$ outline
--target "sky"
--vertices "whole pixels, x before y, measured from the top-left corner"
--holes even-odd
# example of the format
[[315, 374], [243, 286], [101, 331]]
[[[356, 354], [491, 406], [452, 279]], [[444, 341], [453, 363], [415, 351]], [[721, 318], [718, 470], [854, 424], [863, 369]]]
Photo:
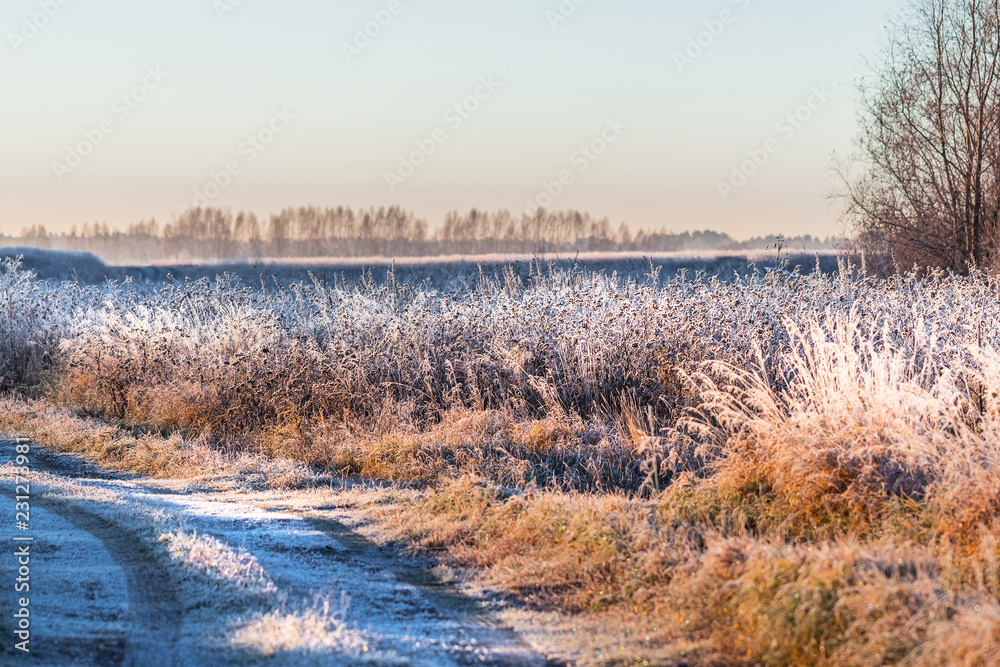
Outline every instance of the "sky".
[[856, 129], [856, 82], [898, 0], [842, 0], [836, 3], [795, 0], [389, 0], [332, 2], [320, 0], [182, 0], [152, 3], [129, 0], [6, 0], [0, 8], [0, 127], [0, 232], [12, 234], [37, 223], [59, 232], [90, 221], [122, 227], [142, 219], [169, 222], [187, 207], [204, 204], [268, 214], [289, 206], [404, 206], [436, 227], [450, 209], [577, 209], [640, 229], [717, 230], [741, 239], [769, 233], [824, 236], [843, 233], [831, 168], [834, 155], [850, 154]]

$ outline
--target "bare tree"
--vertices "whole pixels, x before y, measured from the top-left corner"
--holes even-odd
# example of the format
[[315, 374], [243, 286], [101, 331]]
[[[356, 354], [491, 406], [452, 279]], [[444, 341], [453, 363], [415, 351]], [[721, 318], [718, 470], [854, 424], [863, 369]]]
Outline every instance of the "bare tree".
[[913, 0], [887, 32], [885, 41], [861, 83], [859, 150], [851, 164], [841, 172], [845, 185], [846, 212], [864, 249], [891, 256], [902, 265], [940, 266], [962, 272], [998, 268], [998, 215], [1000, 211], [1000, 0]]

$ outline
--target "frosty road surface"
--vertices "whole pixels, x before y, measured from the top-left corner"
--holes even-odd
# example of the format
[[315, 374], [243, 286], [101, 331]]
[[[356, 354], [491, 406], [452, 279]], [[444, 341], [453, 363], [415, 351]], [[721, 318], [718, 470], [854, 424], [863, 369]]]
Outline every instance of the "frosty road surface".
[[[7, 665], [187, 665], [272, 664], [547, 665], [512, 630], [499, 628], [485, 602], [465, 595], [435, 578], [425, 565], [378, 546], [350, 528], [346, 510], [296, 498], [310, 491], [252, 495], [110, 476], [93, 469], [73, 457], [44, 453], [34, 444], [31, 480], [31, 655], [15, 650], [10, 610], [18, 603], [12, 586], [19, 567], [6, 544], [3, 569], [0, 663]], [[0, 495], [13, 511], [16, 479], [11, 465], [0, 466]], [[3, 530], [8, 546], [15, 535], [12, 512], [3, 512], [9, 524]], [[319, 614], [332, 620], [294, 625], [289, 619], [315, 618]]]

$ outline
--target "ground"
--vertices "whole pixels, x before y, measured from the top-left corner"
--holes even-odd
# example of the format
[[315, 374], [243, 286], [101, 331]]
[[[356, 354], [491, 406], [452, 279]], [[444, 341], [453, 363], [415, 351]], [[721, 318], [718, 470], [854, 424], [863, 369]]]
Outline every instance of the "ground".
[[[331, 487], [303, 490], [250, 492], [229, 482], [190, 483], [124, 477], [97, 470], [76, 457], [50, 453], [33, 444], [31, 483], [31, 558], [32, 664], [158, 664], [285, 664], [544, 665], [548, 663], [502, 620], [506, 605], [494, 595], [453, 582], [455, 574], [375, 543], [360, 531], [361, 514], [339, 500], [345, 491]], [[0, 469], [4, 494], [14, 502], [15, 472], [9, 464]], [[7, 640], [5, 660], [17, 657]], [[7, 459], [13, 452], [13, 442], [2, 446]], [[5, 558], [5, 569], [12, 570], [13, 559]]]

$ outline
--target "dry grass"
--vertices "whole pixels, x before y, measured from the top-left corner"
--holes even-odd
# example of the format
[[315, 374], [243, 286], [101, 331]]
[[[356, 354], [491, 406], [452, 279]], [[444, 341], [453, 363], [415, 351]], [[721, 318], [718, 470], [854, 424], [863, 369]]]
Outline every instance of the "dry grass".
[[692, 517], [692, 492], [673, 489], [654, 502], [615, 496], [546, 491], [510, 496], [487, 482], [463, 477], [418, 499], [374, 510], [383, 531], [392, 537], [441, 554], [449, 565], [481, 571], [490, 585], [531, 609], [566, 612], [600, 636], [585, 643], [598, 648], [567, 654], [583, 663], [625, 664], [638, 658], [649, 663], [839, 665], [905, 664], [991, 664], [1000, 658], [1000, 629], [997, 625], [1000, 551], [994, 524], [974, 548], [941, 539], [924, 545], [892, 536], [864, 539], [843, 534], [837, 540], [789, 539], [728, 528], [718, 513], [706, 509], [702, 520]]
[[[565, 272], [439, 293], [402, 286], [339, 288], [313, 283], [264, 292], [226, 282], [175, 285], [159, 291], [124, 286], [80, 296], [79, 318], [45, 334], [62, 341], [53, 358], [50, 397], [68, 407], [130, 427], [182, 432], [201, 444], [130, 433], [22, 402], [0, 408], [0, 427], [52, 441], [62, 450], [87, 452], [106, 465], [154, 475], [197, 474], [267, 457], [295, 460], [333, 473], [414, 485], [423, 491], [377, 511], [384, 533], [441, 555], [447, 565], [473, 568], [520, 604], [581, 619], [581, 625], [611, 627], [601, 648], [574, 656], [586, 662], [729, 665], [774, 664], [990, 664], [999, 661], [1000, 498], [1000, 285], [985, 277], [910, 276], [881, 280], [771, 274], [738, 281], [680, 280], [666, 287]], [[301, 630], [303, 620], [274, 617], [267, 624]]]
[[[681, 302], [691, 296], [606, 278], [563, 274], [538, 279], [530, 289], [511, 277], [506, 285], [484, 284], [477, 289], [449, 295], [396, 287], [331, 288], [316, 282], [264, 294], [222, 279], [216, 284], [201, 282], [140, 294], [124, 288], [103, 301], [91, 293], [83, 302], [87, 318], [70, 325], [58, 355], [64, 364], [53, 394], [58, 401], [89, 414], [168, 430], [183, 429], [221, 439], [266, 433], [303, 433], [318, 422], [387, 434], [397, 429], [432, 427], [451, 411], [504, 411], [519, 419], [576, 415], [585, 419], [618, 410], [624, 404], [642, 404], [664, 419], [685, 399], [675, 363], [691, 364], [703, 355], [701, 340], [663, 298]], [[524, 327], [526, 321], [542, 322], [540, 327]]]
[[445, 550], [460, 565], [484, 567], [494, 584], [537, 607], [618, 616], [632, 610], [641, 635], [652, 624], [669, 637], [668, 645], [620, 648], [641, 657], [727, 664], [992, 664], [1000, 658], [996, 620], [1000, 578], [996, 506], [1000, 493], [998, 415], [1000, 360], [991, 348], [960, 349], [931, 335], [908, 350], [887, 344], [888, 331], [869, 331], [854, 313], [813, 326], [806, 334], [790, 323], [789, 345], [775, 378], [762, 354], [749, 370], [714, 362], [711, 374], [693, 376], [703, 403], [679, 426], [695, 435], [708, 465], [699, 475], [680, 474], [654, 504], [623, 496], [532, 491], [513, 495], [491, 483], [468, 478], [452, 482], [391, 520], [398, 535], [422, 547]]
[[511, 489], [535, 486], [595, 491], [625, 488], [638, 492], [648, 475], [644, 452], [630, 440], [623, 441], [611, 425], [596, 421], [585, 422], [565, 416], [541, 419], [518, 420], [507, 411], [482, 411], [446, 412], [438, 423], [424, 429], [399, 429], [383, 435], [359, 434], [347, 429], [327, 426], [312, 427], [303, 435], [278, 440], [269, 448], [270, 453], [284, 455], [351, 476], [423, 485], [464, 474], [476, 474]]
[[220, 455], [207, 447], [186, 443], [179, 433], [166, 438], [149, 433], [139, 434], [93, 419], [80, 418], [40, 401], [27, 400], [9, 396], [6, 400], [0, 401], [0, 432], [13, 433], [40, 441], [58, 452], [84, 454], [95, 463], [118, 471], [155, 477], [193, 477], [221, 467]]
[[178, 432], [165, 437], [146, 430], [113, 425], [96, 419], [78, 416], [63, 408], [55, 407], [43, 401], [8, 396], [0, 400], [0, 433], [14, 434], [43, 443], [52, 451], [79, 455], [91, 463], [107, 470], [161, 479], [215, 482], [255, 488], [293, 488], [325, 482], [315, 471], [299, 463], [241, 451], [225, 452], [211, 446], [207, 439], [186, 440]]
[[269, 576], [252, 555], [241, 550], [237, 552], [214, 537], [181, 530], [163, 532], [157, 539], [166, 549], [171, 561], [176, 561], [186, 567], [202, 573], [220, 588], [234, 588], [252, 595], [267, 596], [277, 593], [277, 588]]
[[348, 629], [341, 621], [339, 611], [331, 608], [330, 601], [326, 600], [312, 609], [296, 612], [276, 610], [265, 614], [257, 614], [239, 622], [230, 635], [230, 642], [234, 647], [264, 658], [271, 658], [280, 655], [282, 664], [296, 664], [311, 665], [321, 661], [337, 660], [337, 664], [373, 664], [384, 665], [407, 664], [391, 654], [375, 650], [363, 634]]

